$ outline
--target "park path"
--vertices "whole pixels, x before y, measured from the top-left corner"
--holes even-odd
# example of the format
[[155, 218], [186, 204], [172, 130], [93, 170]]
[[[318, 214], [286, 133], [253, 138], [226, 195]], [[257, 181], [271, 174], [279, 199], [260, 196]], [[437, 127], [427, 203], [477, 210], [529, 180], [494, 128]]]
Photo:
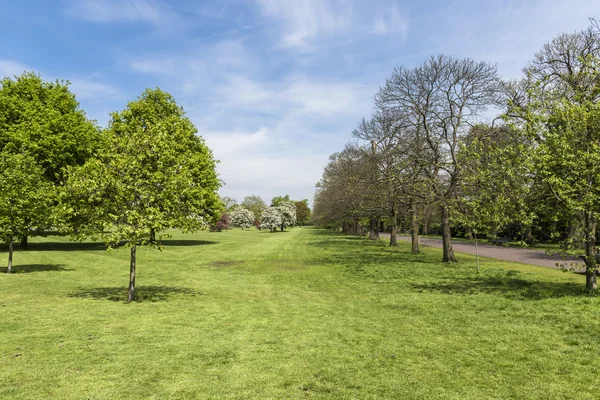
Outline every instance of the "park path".
[[[520, 248], [508, 247], [485, 244], [479, 244], [478, 249], [480, 256], [492, 258], [507, 261], [516, 262], [552, 268], [558, 268], [555, 263], [564, 263], [565, 261], [558, 255], [549, 255], [543, 250], [536, 250]], [[453, 248], [455, 252], [465, 253], [475, 255], [476, 253], [476, 247], [474, 243], [466, 242], [453, 241]], [[420, 245], [438, 248], [442, 248], [442, 240], [433, 238], [419, 238]], [[398, 235], [398, 240], [407, 241], [411, 240], [411, 236]], [[380, 233], [381, 239], [389, 240], [391, 234], [387, 233]], [[571, 256], [566, 261], [582, 263], [577, 257]]]

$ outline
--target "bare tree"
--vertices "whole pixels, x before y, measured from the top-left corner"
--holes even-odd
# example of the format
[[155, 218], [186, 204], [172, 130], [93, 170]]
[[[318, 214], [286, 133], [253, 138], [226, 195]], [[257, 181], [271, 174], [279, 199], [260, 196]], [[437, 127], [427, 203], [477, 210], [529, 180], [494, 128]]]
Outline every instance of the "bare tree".
[[429, 186], [441, 211], [443, 247], [443, 262], [456, 262], [451, 242], [450, 221], [451, 206], [460, 177], [461, 167], [458, 158], [459, 142], [472, 126], [481, 121], [481, 115], [490, 105], [498, 103], [499, 80], [495, 66], [485, 62], [477, 62], [471, 59], [458, 59], [448, 56], [440, 55], [430, 57], [420, 66], [412, 70], [401, 67], [396, 69], [376, 96], [376, 105], [383, 110], [404, 115], [416, 138], [425, 150], [417, 160], [422, 166]]

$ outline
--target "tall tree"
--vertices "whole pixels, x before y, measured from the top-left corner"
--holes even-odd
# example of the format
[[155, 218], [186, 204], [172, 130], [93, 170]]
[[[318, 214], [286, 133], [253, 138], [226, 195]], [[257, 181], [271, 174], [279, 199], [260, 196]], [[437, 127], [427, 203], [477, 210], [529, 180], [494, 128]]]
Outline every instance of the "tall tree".
[[478, 120], [487, 107], [497, 101], [498, 78], [495, 66], [485, 62], [477, 62], [471, 59], [459, 59], [449, 56], [440, 55], [431, 57], [415, 69], [397, 68], [376, 96], [376, 104], [381, 109], [403, 115], [408, 125], [427, 150], [420, 159], [429, 185], [441, 212], [443, 248], [443, 262], [456, 262], [452, 246], [450, 226], [451, 222], [451, 207], [461, 175], [461, 167], [457, 158], [460, 140]]
[[[44, 177], [55, 185], [56, 190], [47, 190], [48, 199], [57, 200], [56, 192], [66, 178], [66, 171], [69, 166], [81, 165], [93, 155], [98, 139], [98, 129], [93, 121], [88, 120], [69, 88], [69, 82], [58, 81], [45, 83], [38, 74], [28, 72], [13, 79], [5, 78], [0, 81], [0, 151], [15, 154], [29, 154], [42, 169]], [[26, 245], [28, 236], [33, 226], [22, 232], [22, 245]]]
[[297, 223], [303, 226], [310, 221], [311, 215], [311, 211], [308, 205], [308, 199], [303, 199], [305, 200], [295, 202], [296, 212]]
[[45, 227], [50, 224], [52, 215], [51, 208], [54, 201], [52, 196], [53, 190], [52, 184], [44, 175], [43, 170], [32, 157], [26, 154], [16, 154], [4, 152], [0, 152], [0, 189], [0, 237], [8, 243], [9, 249], [7, 273], [12, 273], [14, 241], [15, 237], [22, 237], [33, 227]]
[[[138, 245], [160, 246], [161, 238], [169, 236], [165, 229], [176, 228], [186, 231], [195, 231], [215, 221], [220, 216], [221, 204], [217, 191], [221, 184], [215, 172], [215, 160], [194, 126], [171, 95], [158, 89], [152, 90], [148, 89], [135, 101], [130, 102], [125, 110], [113, 113], [108, 129], [103, 132], [101, 149], [97, 158], [92, 159], [75, 171], [69, 180], [68, 190], [71, 197], [75, 199], [72, 212], [86, 215], [85, 220], [90, 222], [81, 227], [78, 237], [83, 238], [86, 234], [95, 237], [103, 237], [110, 247], [125, 242], [131, 249], [128, 301], [135, 301], [136, 249]], [[162, 232], [156, 242], [150, 242], [149, 238], [151, 231]]]

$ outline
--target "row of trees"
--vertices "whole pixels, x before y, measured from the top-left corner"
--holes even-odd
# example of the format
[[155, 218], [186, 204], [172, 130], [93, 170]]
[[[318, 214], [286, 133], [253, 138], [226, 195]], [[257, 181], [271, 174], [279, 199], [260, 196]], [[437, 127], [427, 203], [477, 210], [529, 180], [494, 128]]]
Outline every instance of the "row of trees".
[[28, 236], [52, 231], [71, 235], [80, 241], [88, 237], [104, 240], [109, 247], [123, 245], [131, 247], [128, 301], [135, 300], [136, 251], [137, 245], [148, 245], [160, 248], [161, 239], [169, 237], [168, 229], [175, 228], [185, 231], [195, 231], [211, 224], [220, 217], [222, 206], [217, 191], [221, 185], [215, 170], [215, 160], [194, 126], [171, 95], [158, 89], [145, 91], [137, 100], [130, 102], [123, 111], [112, 113], [107, 128], [101, 128], [87, 118], [68, 87], [68, 82], [44, 82], [38, 74], [26, 73], [21, 76], [2, 80], [0, 88], [0, 161], [3, 167], [0, 173], [0, 236], [9, 243], [9, 274], [12, 268], [14, 238], [21, 238], [24, 245]]
[[600, 29], [593, 19], [591, 26], [580, 32], [559, 35], [544, 46], [524, 69], [523, 78], [513, 81], [502, 81], [493, 64], [443, 55], [430, 57], [415, 68], [397, 67], [375, 96], [373, 117], [362, 120], [353, 134], [354, 140], [342, 151], [332, 155], [317, 186], [314, 205], [314, 222], [350, 233], [363, 234], [368, 230], [375, 238], [383, 220], [392, 232], [390, 245], [395, 245], [399, 226], [410, 227], [413, 252], [418, 252], [418, 234], [428, 224], [435, 220], [443, 236], [443, 262], [456, 262], [451, 240], [451, 229], [473, 235], [495, 236], [499, 231], [517, 233], [525, 241], [531, 243], [535, 237], [562, 240], [566, 250], [580, 244], [585, 248], [586, 288], [596, 290], [595, 234], [600, 204]]

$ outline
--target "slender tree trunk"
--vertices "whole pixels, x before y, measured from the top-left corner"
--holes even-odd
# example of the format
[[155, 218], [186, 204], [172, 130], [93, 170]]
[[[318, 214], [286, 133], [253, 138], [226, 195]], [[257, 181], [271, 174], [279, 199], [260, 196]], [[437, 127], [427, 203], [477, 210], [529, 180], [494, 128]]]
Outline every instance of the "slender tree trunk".
[[11, 234], [9, 241], [9, 248], [8, 263], [7, 272], [8, 274], [12, 273], [13, 256], [14, 240], [13, 236]]
[[592, 212], [585, 212], [585, 236], [586, 240], [585, 245], [586, 281], [586, 289], [589, 291], [597, 291], [596, 274], [597, 264], [595, 251], [596, 239], [595, 235], [596, 227], [596, 222]]
[[413, 208], [412, 212], [411, 229], [412, 254], [417, 254], [420, 252], [419, 247], [419, 222], [416, 208]]
[[136, 246], [135, 244], [131, 246], [130, 265], [130, 270], [129, 285], [128, 298], [128, 302], [135, 301], [135, 286], [136, 264]]
[[20, 248], [22, 249], [26, 249], [28, 246], [28, 236], [26, 235], [24, 236], [22, 236], [20, 240]]
[[152, 228], [150, 232], [150, 243], [155, 243], [156, 241], [156, 230]]
[[447, 205], [441, 206], [442, 221], [442, 231], [443, 253], [443, 262], [457, 262], [457, 261], [454, 255], [453, 250], [451, 239], [450, 222], [449, 209]]
[[468, 227], [467, 230], [467, 239], [469, 240], [473, 240], [474, 237], [472, 228], [470, 227]]
[[532, 229], [531, 225], [527, 225], [524, 227], [523, 236], [523, 241], [527, 243], [528, 244], [532, 244], [533, 242]]
[[391, 230], [390, 235], [390, 241], [389, 245], [394, 247], [397, 246], [398, 223], [397, 219], [398, 219], [397, 211], [394, 207], [392, 210]]
[[426, 217], [423, 223], [423, 229], [422, 233], [425, 235], [427, 235], [429, 231], [428, 230], [428, 221]]
[[371, 217], [370, 221], [369, 238], [371, 240], [379, 240], [379, 232], [377, 228], [378, 228], [378, 222], [376, 218], [375, 217]]

